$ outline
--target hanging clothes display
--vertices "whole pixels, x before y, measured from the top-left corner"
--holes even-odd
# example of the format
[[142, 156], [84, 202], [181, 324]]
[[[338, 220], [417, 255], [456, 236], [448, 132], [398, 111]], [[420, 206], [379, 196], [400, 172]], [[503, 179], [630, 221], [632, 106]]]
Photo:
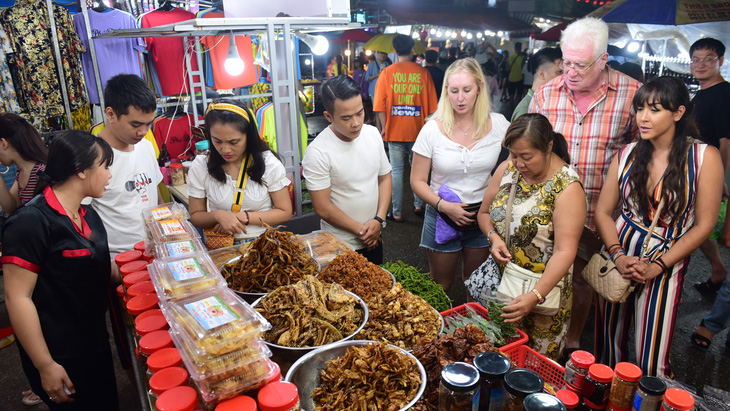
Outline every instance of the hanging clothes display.
[[[224, 64], [228, 54], [230, 43], [229, 36], [205, 36], [201, 40], [210, 60], [215, 89], [231, 89], [255, 84], [257, 80], [253, 64], [254, 58], [250, 37], [237, 35], [235, 40], [239, 55], [244, 64], [244, 71], [240, 74], [235, 76], [228, 73], [224, 68]], [[221, 18], [225, 17], [224, 12], [214, 12], [215, 8], [199, 12], [197, 18]]]
[[194, 150], [194, 142], [191, 141], [193, 134], [191, 128], [195, 123], [195, 115], [178, 111], [177, 115], [168, 111], [161, 116], [154, 120], [152, 128], [157, 144], [160, 148], [164, 144], [168, 153], [172, 159], [178, 158], [186, 154], [190, 151]]
[[[43, 117], [64, 115], [64, 103], [54, 57], [53, 39], [50, 30], [50, 22], [45, 2], [34, 0], [18, 0], [15, 5], [5, 10], [0, 17], [0, 22], [5, 30], [15, 55], [15, 61], [21, 90], [16, 90], [22, 108], [33, 115]], [[81, 53], [86, 51], [77, 34], [70, 13], [64, 8], [54, 4], [53, 9], [60, 51], [62, 68], [71, 110], [76, 110], [87, 104], [86, 92], [81, 65]]]
[[12, 76], [7, 61], [7, 55], [13, 53], [12, 48], [4, 30], [0, 26], [0, 110], [7, 112], [17, 113], [21, 111], [14, 86]]
[[[171, 96], [189, 93], [189, 88], [187, 72], [185, 68], [185, 53], [194, 53], [194, 42], [191, 37], [186, 49], [182, 37], [145, 37], [146, 46], [152, 55], [152, 59], [160, 84], [163, 96]], [[148, 28], [194, 19], [195, 15], [188, 11], [177, 8], [168, 11], [154, 10], [141, 16], [141, 28]], [[192, 70], [197, 70], [197, 59], [191, 60]]]
[[[258, 126], [260, 136], [269, 146], [272, 150], [277, 151], [278, 146], [276, 138], [276, 129], [274, 109], [273, 103], [267, 103], [256, 111], [256, 122]], [[300, 158], [302, 158], [308, 144], [308, 135], [306, 123], [300, 111], [299, 113], [300, 147]]]
[[[141, 77], [142, 73], [139, 61], [139, 53], [145, 51], [145, 44], [142, 38], [107, 38], [105, 39], [95, 39], [94, 43], [97, 62], [103, 89], [110, 78], [118, 74], [134, 74]], [[91, 28], [91, 32], [94, 37], [115, 29], [138, 29], [135, 17], [131, 14], [111, 7], [102, 12], [91, 10], [87, 11]], [[97, 89], [87, 34], [86, 25], [82, 14], [77, 14], [74, 18], [74, 23], [80, 38], [87, 51], [83, 53], [82, 57], [85, 80], [91, 103], [98, 105], [100, 101]]]

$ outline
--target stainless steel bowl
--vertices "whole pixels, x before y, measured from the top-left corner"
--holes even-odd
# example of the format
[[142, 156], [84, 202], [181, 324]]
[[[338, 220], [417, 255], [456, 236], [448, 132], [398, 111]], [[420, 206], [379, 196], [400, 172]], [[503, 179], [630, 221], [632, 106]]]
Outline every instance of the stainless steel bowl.
[[[369, 317], [369, 311], [367, 305], [360, 297], [353, 293], [346, 290], [343, 290], [348, 294], [354, 297], [359, 303], [363, 311], [363, 320], [359, 327], [351, 334], [336, 342], [321, 346], [303, 347], [292, 347], [284, 346], [264, 341], [274, 354], [280, 358], [292, 361], [296, 361], [304, 355], [316, 349], [340, 342], [350, 340], [361, 331], [367, 322]], [[263, 297], [261, 297], [251, 304], [254, 309]]]
[[[259, 293], [245, 292], [233, 290], [236, 294], [243, 298], [247, 303], [251, 304], [267, 294], [268, 293]], [[225, 265], [233, 264], [238, 261], [238, 260], [247, 256], [247, 253], [233, 258], [229, 260], [218, 268], [222, 270]], [[319, 262], [315, 259], [309, 255], [306, 256], [310, 258], [316, 263], [317, 269], [317, 273], [314, 277], [318, 276], [321, 270], [321, 266]]]
[[[354, 340], [352, 341], [343, 341], [330, 344], [309, 353], [297, 360], [291, 367], [286, 375], [285, 380], [296, 385], [299, 391], [300, 402], [302, 410], [307, 411], [311, 411], [315, 409], [311, 396], [315, 388], [319, 385], [320, 375], [320, 370], [326, 368], [326, 362], [338, 358], [344, 354], [349, 347], [354, 346], [360, 346], [373, 343], [373, 341]], [[392, 346], [399, 349], [404, 354], [414, 359], [419, 369], [421, 377], [421, 386], [414, 399], [400, 410], [406, 410], [410, 408], [420, 399], [424, 392], [427, 384], [425, 367], [412, 354], [400, 348]]]
[[391, 289], [394, 288], [397, 282], [396, 278], [395, 277], [390, 271], [386, 269], [381, 267], [381, 269], [385, 271], [391, 276], [392, 280], [392, 285]]

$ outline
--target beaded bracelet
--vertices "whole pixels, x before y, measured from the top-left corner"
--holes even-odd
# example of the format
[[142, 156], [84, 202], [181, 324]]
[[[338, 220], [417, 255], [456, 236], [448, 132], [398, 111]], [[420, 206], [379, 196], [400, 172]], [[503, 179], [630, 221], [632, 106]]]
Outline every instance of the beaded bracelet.
[[608, 247], [608, 251], [609, 253], [613, 253], [614, 252], [616, 248], [622, 248], [619, 242]]

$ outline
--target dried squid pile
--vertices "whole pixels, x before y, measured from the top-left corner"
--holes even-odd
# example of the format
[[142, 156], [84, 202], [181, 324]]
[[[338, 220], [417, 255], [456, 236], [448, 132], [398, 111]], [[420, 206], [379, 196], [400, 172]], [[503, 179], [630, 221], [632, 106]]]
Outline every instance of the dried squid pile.
[[442, 317], [423, 299], [402, 288], [401, 284], [397, 283], [393, 288], [385, 294], [376, 298], [368, 303], [369, 317], [367, 324], [355, 338], [359, 339], [386, 342], [404, 349], [410, 350], [420, 338], [433, 338], [441, 331]]
[[317, 411], [329, 411], [354, 409], [365, 410], [399, 410], [415, 398], [421, 385], [421, 376], [416, 361], [396, 348], [383, 343], [372, 343], [365, 346], [351, 346], [343, 356], [327, 362], [327, 367], [320, 372], [320, 384], [314, 391], [312, 395]]
[[369, 304], [376, 297], [384, 294], [393, 287], [393, 279], [385, 270], [378, 266], [369, 262], [365, 257], [354, 251], [348, 251], [334, 258], [320, 274], [317, 279], [328, 283], [335, 282], [341, 285], [349, 291], [357, 295]]
[[413, 354], [424, 366], [427, 376], [427, 385], [424, 394], [412, 409], [418, 411], [436, 411], [438, 407], [439, 387], [442, 367], [450, 363], [460, 361], [472, 364], [474, 357], [480, 353], [489, 351], [498, 352], [500, 351], [490, 343], [488, 338], [479, 328], [469, 323], [465, 328], [457, 328], [453, 334], [441, 334], [434, 338], [421, 340], [413, 349]]
[[245, 255], [233, 263], [224, 265], [221, 269], [221, 273], [228, 283], [229, 288], [235, 291], [253, 293], [267, 293], [279, 287], [295, 283], [301, 280], [305, 275], [316, 275], [318, 270], [316, 262], [307, 254], [303, 252], [295, 240], [295, 236], [289, 232], [284, 232], [268, 227], [252, 244]]
[[312, 276], [306, 276], [303, 280], [293, 285], [281, 287], [263, 297], [255, 308], [272, 324], [272, 329], [263, 334], [264, 340], [277, 345], [292, 347], [314, 347], [338, 341], [354, 333], [363, 322], [364, 312], [358, 300], [349, 294], [339, 284], [324, 284]]

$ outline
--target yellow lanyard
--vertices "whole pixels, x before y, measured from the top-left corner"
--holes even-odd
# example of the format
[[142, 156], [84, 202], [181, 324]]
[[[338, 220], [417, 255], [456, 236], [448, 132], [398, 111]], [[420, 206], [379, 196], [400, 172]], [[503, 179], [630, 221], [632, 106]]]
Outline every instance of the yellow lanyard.
[[234, 196], [234, 203], [231, 208], [232, 212], [237, 213], [241, 211], [241, 205], [243, 197], [243, 192], [244, 192], [248, 177], [247, 169], [250, 163], [251, 157], [250, 153], [245, 157], [245, 161], [239, 171], [239, 174], [237, 182], [237, 189]]

